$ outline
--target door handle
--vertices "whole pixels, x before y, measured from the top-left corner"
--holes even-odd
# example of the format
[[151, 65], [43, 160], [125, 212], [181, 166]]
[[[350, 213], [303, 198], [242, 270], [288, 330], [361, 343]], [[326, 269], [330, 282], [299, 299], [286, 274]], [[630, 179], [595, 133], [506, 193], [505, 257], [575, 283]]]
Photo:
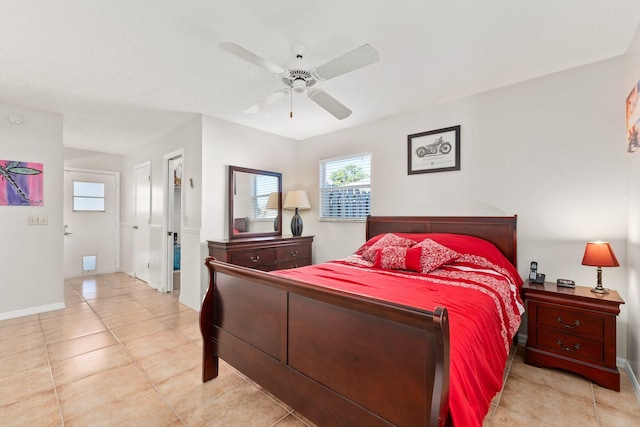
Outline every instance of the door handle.
[[139, 227], [135, 225], [133, 227], [134, 230], [137, 230]]
[[66, 232], [65, 230], [64, 235], [65, 236], [67, 236], [73, 234], [70, 232]]

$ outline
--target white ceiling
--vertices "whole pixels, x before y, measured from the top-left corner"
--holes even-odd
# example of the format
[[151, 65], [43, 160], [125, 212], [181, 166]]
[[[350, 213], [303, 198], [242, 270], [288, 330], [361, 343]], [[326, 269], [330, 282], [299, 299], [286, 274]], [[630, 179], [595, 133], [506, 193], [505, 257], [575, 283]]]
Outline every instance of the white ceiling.
[[[52, 1], [0, 0], [0, 101], [64, 114], [64, 146], [122, 154], [163, 134], [197, 114], [201, 113], [299, 140], [350, 127], [615, 56], [624, 54], [640, 23], [640, 0], [393, 0], [315, 0], [76, 0]], [[293, 95], [294, 118], [290, 120], [288, 96], [257, 115], [241, 111], [283, 86], [277, 77], [216, 47], [220, 41], [234, 41], [281, 67], [291, 59], [290, 47], [297, 42], [307, 46], [306, 60], [317, 66], [367, 42], [379, 50], [379, 62], [317, 85], [354, 111], [350, 117], [340, 122], [303, 95]]]

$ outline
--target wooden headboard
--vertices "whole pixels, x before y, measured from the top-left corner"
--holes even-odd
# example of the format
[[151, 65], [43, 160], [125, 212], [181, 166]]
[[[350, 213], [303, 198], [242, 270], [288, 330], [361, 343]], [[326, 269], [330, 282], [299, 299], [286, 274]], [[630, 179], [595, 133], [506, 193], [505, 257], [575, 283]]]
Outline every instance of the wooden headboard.
[[376, 235], [392, 232], [409, 233], [446, 233], [470, 235], [484, 239], [493, 243], [508, 258], [517, 269], [517, 240], [516, 235], [517, 215], [500, 217], [495, 216], [485, 217], [463, 217], [430, 216], [420, 217], [396, 216], [371, 216], [367, 217], [366, 234], [367, 240]]

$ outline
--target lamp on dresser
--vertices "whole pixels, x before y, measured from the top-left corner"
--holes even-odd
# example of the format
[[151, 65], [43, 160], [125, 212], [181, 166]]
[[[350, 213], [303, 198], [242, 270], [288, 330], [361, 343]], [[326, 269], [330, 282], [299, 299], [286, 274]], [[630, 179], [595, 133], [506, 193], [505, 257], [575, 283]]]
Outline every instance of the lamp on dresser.
[[[278, 211], [279, 209], [279, 199], [280, 193], [278, 192], [271, 192], [268, 199], [266, 204], [265, 209]], [[276, 214], [276, 216], [274, 220], [274, 231], [278, 231], [278, 214]]]
[[305, 190], [292, 190], [287, 193], [284, 204], [283, 209], [295, 209], [294, 215], [291, 221], [291, 229], [293, 236], [301, 236], [303, 228], [303, 222], [297, 210], [309, 209], [311, 207]]
[[613, 251], [609, 243], [607, 242], [597, 241], [595, 242], [588, 242], [586, 246], [582, 262], [582, 265], [593, 266], [597, 266], [597, 284], [595, 288], [591, 289], [591, 292], [599, 294], [605, 294], [610, 293], [608, 289], [603, 287], [602, 282], [602, 267], [618, 267], [619, 264]]

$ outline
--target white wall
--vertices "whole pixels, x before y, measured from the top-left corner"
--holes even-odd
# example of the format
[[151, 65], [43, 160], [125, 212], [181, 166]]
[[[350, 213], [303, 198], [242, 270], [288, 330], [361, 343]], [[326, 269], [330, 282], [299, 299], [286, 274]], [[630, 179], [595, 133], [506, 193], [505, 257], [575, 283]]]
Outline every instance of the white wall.
[[[285, 190], [296, 182], [295, 169], [295, 144], [292, 140], [207, 116], [199, 116], [194, 119], [125, 156], [122, 171], [122, 269], [126, 272], [133, 272], [133, 238], [134, 206], [133, 171], [135, 166], [146, 161], [151, 161], [152, 198], [150, 283], [161, 290], [165, 285], [163, 272], [166, 267], [163, 249], [165, 236], [165, 196], [163, 192], [165, 176], [163, 172], [165, 155], [179, 149], [184, 149], [183, 166], [183, 217], [181, 243], [181, 282], [180, 301], [192, 308], [198, 310], [207, 285], [207, 272], [202, 262], [208, 254], [207, 241], [226, 237], [227, 223], [227, 165], [234, 165], [283, 172], [283, 186]], [[191, 179], [194, 185], [191, 189]]]
[[[518, 268], [524, 278], [530, 261], [536, 260], [548, 279], [569, 278], [581, 285], [595, 286], [596, 269], [580, 265], [586, 242], [594, 239], [610, 240], [619, 259], [626, 259], [627, 208], [624, 141], [624, 100], [626, 96], [622, 81], [624, 59], [620, 57], [522, 83], [370, 124], [306, 140], [300, 143], [298, 157], [300, 184], [309, 194], [313, 210], [304, 212], [305, 232], [316, 235], [315, 262], [347, 256], [364, 241], [364, 223], [317, 222], [318, 190], [318, 159], [368, 151], [372, 153], [372, 215], [487, 215], [518, 214]], [[407, 135], [461, 124], [461, 171], [413, 175], [407, 175]], [[604, 284], [628, 299], [625, 264], [619, 268], [604, 269]], [[623, 307], [618, 323], [618, 356], [625, 357], [626, 351], [627, 308]]]
[[82, 169], [115, 172], [121, 173], [123, 164], [123, 156], [119, 155], [83, 150], [68, 148], [64, 148], [64, 167]]
[[[0, 319], [15, 317], [57, 309], [64, 308], [63, 253], [63, 199], [63, 158], [62, 119], [60, 115], [0, 103], [0, 160], [7, 160], [37, 162], [43, 164], [44, 195], [43, 206], [0, 206], [0, 269], [2, 278], [0, 282]], [[27, 226], [28, 215], [47, 215], [49, 225], [37, 226]], [[6, 120], [10, 114], [20, 114], [23, 118], [22, 124], [15, 125]], [[0, 178], [0, 186], [6, 182]]]
[[[298, 181], [296, 165], [299, 157], [296, 156], [297, 143], [293, 140], [211, 117], [203, 116], [202, 172], [202, 206], [201, 261], [208, 255], [207, 240], [223, 239], [228, 237], [228, 165], [272, 171], [282, 173], [283, 185], [283, 192], [294, 189]], [[208, 274], [202, 262], [200, 264], [202, 277], [201, 295], [206, 291]], [[285, 211], [283, 219], [283, 234], [290, 234], [289, 222], [292, 216]]]
[[[628, 219], [629, 223], [626, 261], [628, 273], [628, 292], [626, 300], [626, 309], [628, 313], [627, 360], [637, 379], [640, 379], [640, 152], [627, 155], [628, 197]], [[633, 86], [640, 80], [640, 26], [626, 56], [626, 73], [624, 81], [624, 86], [628, 94]]]
[[[135, 208], [134, 167], [146, 161], [151, 161], [151, 188], [150, 261], [149, 281], [154, 288], [167, 289], [167, 269], [172, 267], [165, 255], [168, 243], [166, 218], [167, 212], [167, 198], [165, 194], [165, 183], [168, 179], [165, 156], [183, 149], [183, 181], [181, 255], [181, 286], [180, 301], [197, 310], [200, 306], [200, 255], [201, 199], [202, 184], [200, 179], [202, 166], [201, 158], [202, 120], [199, 116], [124, 156], [121, 184], [122, 217], [121, 262], [122, 270], [130, 274], [134, 271], [133, 260], [133, 229]], [[194, 180], [194, 188], [190, 187], [190, 179]], [[197, 268], [192, 267], [197, 264]]]

